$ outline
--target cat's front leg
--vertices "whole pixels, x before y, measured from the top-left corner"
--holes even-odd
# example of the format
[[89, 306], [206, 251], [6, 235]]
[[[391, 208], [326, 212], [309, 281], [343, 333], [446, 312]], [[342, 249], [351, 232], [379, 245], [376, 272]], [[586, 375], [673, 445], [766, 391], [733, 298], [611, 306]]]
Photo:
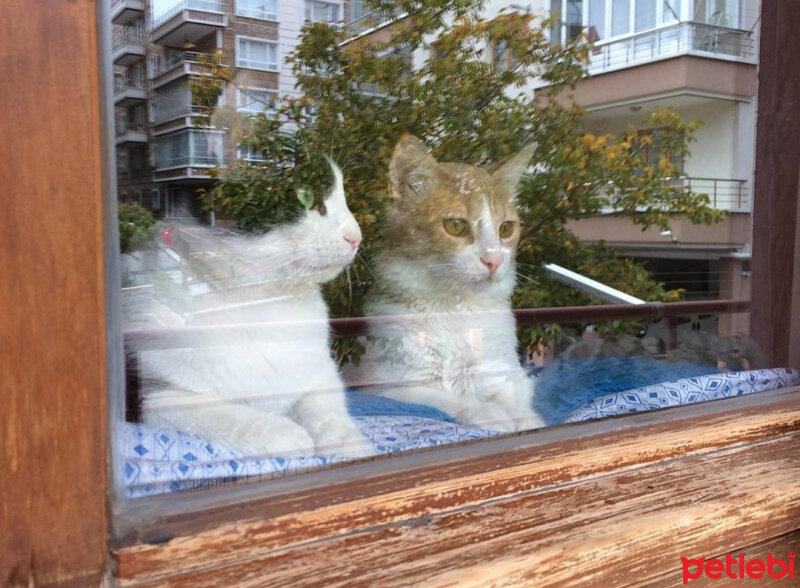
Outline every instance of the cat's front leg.
[[319, 390], [304, 394], [293, 407], [292, 413], [296, 421], [305, 428], [315, 442], [317, 455], [357, 458], [371, 456], [377, 453], [373, 444], [364, 436], [347, 410], [343, 385], [332, 381], [332, 387], [326, 390]]
[[149, 425], [170, 427], [188, 433], [197, 435], [213, 444], [220, 445], [239, 452], [248, 457], [305, 457], [314, 455], [314, 441], [305, 429], [286, 417], [263, 412], [251, 407], [226, 401], [217, 396], [168, 390], [162, 390], [146, 394], [143, 409], [144, 422]]
[[502, 407], [514, 422], [514, 431], [521, 431], [545, 427], [544, 419], [533, 409], [533, 399], [535, 392], [535, 381], [519, 366], [502, 364], [491, 362], [487, 362], [480, 367], [481, 397]]

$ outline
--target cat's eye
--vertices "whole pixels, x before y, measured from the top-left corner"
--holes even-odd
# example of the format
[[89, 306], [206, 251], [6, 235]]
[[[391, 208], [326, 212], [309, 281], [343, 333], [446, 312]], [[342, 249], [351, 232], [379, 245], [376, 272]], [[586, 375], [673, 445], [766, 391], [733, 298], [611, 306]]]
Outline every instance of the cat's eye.
[[455, 218], [449, 218], [443, 220], [443, 226], [445, 230], [450, 236], [461, 237], [466, 235], [469, 227], [468, 223], [465, 219]]
[[314, 205], [311, 209], [311, 210], [315, 210], [317, 212], [322, 216], [326, 216], [327, 212], [327, 209], [324, 203], [319, 203]]
[[498, 231], [500, 238], [504, 239], [509, 238], [514, 234], [515, 227], [516, 223], [512, 221], [504, 221], [500, 226]]

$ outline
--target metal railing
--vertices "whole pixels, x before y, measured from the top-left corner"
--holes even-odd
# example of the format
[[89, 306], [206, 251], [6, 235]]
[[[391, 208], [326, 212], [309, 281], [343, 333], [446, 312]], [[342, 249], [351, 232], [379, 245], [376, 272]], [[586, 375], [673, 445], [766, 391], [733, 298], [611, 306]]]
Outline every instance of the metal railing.
[[127, 90], [132, 89], [144, 90], [144, 86], [141, 80], [132, 80], [126, 77], [116, 76], [114, 79], [114, 94], [117, 95], [122, 93]]
[[[739, 179], [729, 179], [694, 177], [667, 178], [663, 179], [664, 184], [677, 190], [688, 188], [695, 194], [708, 194], [710, 207], [721, 210], [747, 210], [750, 206], [750, 190], [747, 180]], [[598, 189], [597, 195], [609, 195], [615, 192], [617, 187], [610, 183], [607, 187]]]
[[157, 17], [151, 18], [149, 28], [152, 31], [168, 21], [181, 12], [188, 9], [204, 12], [220, 13], [224, 14], [223, 8], [221, 0], [184, 0], [169, 10], [161, 14]]
[[747, 60], [753, 59], [755, 54], [754, 41], [749, 31], [696, 22], [682, 22], [672, 25], [605, 42], [596, 43], [591, 52], [591, 62], [588, 68], [589, 73], [594, 74], [691, 53], [707, 54]]
[[121, 122], [119, 120], [115, 126], [115, 133], [117, 137], [124, 135], [130, 132], [145, 132], [145, 127], [144, 123], [126, 122]]
[[358, 18], [351, 21], [344, 25], [344, 28], [350, 36], [356, 36], [367, 30], [381, 26], [404, 17], [405, 13], [399, 8], [393, 11], [388, 13], [384, 11], [376, 10], [367, 13]]
[[207, 116], [207, 109], [201, 106], [190, 104], [183, 104], [165, 111], [157, 110], [154, 120], [154, 123], [161, 123], [183, 117], [190, 116]]
[[211, 54], [187, 51], [173, 54], [167, 58], [162, 59], [159, 65], [151, 74], [151, 80], [171, 70], [181, 66], [185, 63], [193, 63], [202, 64], [205, 59], [210, 59], [213, 57]]
[[689, 177], [672, 180], [672, 182], [681, 182], [695, 194], [705, 194], [709, 196], [711, 207], [718, 209], [746, 209], [750, 207], [750, 201], [749, 186], [747, 180]]
[[116, 50], [127, 44], [132, 44], [143, 45], [143, 35], [141, 30], [135, 28], [123, 26], [115, 26], [112, 37], [112, 49]]

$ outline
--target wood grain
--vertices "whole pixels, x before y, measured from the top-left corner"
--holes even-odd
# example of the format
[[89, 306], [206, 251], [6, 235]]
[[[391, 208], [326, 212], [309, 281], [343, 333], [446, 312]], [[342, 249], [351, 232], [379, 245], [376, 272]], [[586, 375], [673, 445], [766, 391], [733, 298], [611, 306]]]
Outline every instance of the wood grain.
[[330, 586], [383, 585], [470, 586], [623, 585], [674, 568], [680, 557], [719, 551], [736, 541], [758, 542], [766, 534], [776, 535], [794, 529], [800, 517], [800, 465], [793, 455], [800, 447], [800, 435], [792, 434], [777, 439], [698, 454], [542, 490], [520, 491], [499, 500], [443, 510], [393, 524], [377, 525], [306, 545], [274, 550], [225, 564], [218, 562], [223, 550], [208, 550], [213, 565], [189, 571], [174, 568], [168, 575], [145, 582], [122, 582], [138, 586]]
[[9, 0], [3, 3], [0, 24], [0, 59], [4, 65], [0, 91], [0, 130], [0, 184], [2, 188], [0, 222], [0, 385], [3, 394], [0, 420], [0, 585], [98, 585], [107, 567], [106, 397], [103, 242], [103, 175], [96, 1], [88, 0], [54, 1]]
[[[122, 580], [162, 579], [207, 568], [210, 556], [217, 566], [225, 567], [293, 549], [315, 551], [320, 544], [380, 529], [381, 533], [419, 524], [443, 513], [466, 511], [482, 512], [488, 505], [522, 495], [541, 494], [583, 486], [594, 487], [607, 477], [627, 475], [676, 460], [706, 455], [731, 447], [750, 447], [800, 430], [800, 390], [784, 390], [664, 412], [556, 428], [444, 450], [386, 459], [338, 470], [328, 471], [294, 480], [279, 480], [250, 487], [264, 498], [236, 503], [235, 495], [220, 489], [205, 494], [212, 497], [217, 493], [229, 500], [221, 506], [202, 505], [203, 491], [193, 495], [202, 501], [193, 503], [192, 495], [169, 497], [175, 501], [181, 499], [188, 509], [185, 514], [165, 515], [150, 526], [143, 522], [157, 502], [135, 501], [137, 508], [128, 514], [138, 534], [125, 538], [128, 545], [115, 550], [116, 574]], [[657, 470], [652, 470], [652, 485], [658, 482]], [[285, 489], [293, 484], [305, 484], [301, 489]], [[191, 512], [200, 505], [207, 507], [201, 512]], [[367, 570], [372, 563], [368, 559], [363, 562]], [[156, 544], [140, 543], [149, 538]], [[762, 477], [764, 485], [772, 481]]]
[[753, 223], [752, 300], [759, 302], [753, 305], [751, 320], [751, 332], [764, 351], [771, 365], [800, 366], [800, 225], [800, 140], [800, 70], [797, 66], [800, 56], [800, 45], [797, 41], [797, 24], [800, 20], [800, 3], [777, 0], [761, 0], [762, 11], [760, 52]]
[[[756, 557], [766, 562], [768, 553], [785, 560], [789, 552], [800, 554], [800, 529], [753, 545], [735, 549], [728, 549], [723, 552], [707, 554], [707, 557], [725, 558], [725, 553], [730, 553], [733, 557], [738, 558], [739, 554], [744, 554], [746, 562]], [[748, 585], [748, 581], [738, 578], [732, 579], [725, 575], [717, 579], [700, 578], [691, 582], [692, 588], [700, 588], [705, 586], [726, 587]], [[682, 585], [682, 569], [657, 578], [652, 578], [647, 581], [648, 588], [658, 588]], [[791, 581], [787, 578], [771, 578], [766, 574], [759, 580], [750, 580], [750, 584], [760, 587], [788, 586]]]

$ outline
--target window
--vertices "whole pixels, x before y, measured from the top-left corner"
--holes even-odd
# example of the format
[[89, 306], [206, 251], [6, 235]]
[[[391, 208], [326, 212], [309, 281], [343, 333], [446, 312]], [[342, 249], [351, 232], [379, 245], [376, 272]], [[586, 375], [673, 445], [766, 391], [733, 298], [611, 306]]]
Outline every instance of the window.
[[125, 173], [129, 171], [129, 161], [128, 152], [125, 148], [121, 148], [116, 150], [116, 158], [117, 168], [118, 172], [125, 172]]
[[277, 0], [236, 0], [236, 15], [265, 20], [277, 20]]
[[246, 37], [237, 37], [237, 44], [236, 63], [237, 67], [270, 71], [277, 71], [278, 67], [277, 48], [277, 43]]
[[250, 162], [262, 162], [267, 161], [263, 153], [251, 145], [241, 145], [237, 151], [237, 158]]
[[130, 151], [130, 165], [131, 171], [141, 171], [143, 167], [143, 150], [140, 148], [132, 148]]
[[313, 22], [319, 22], [334, 23], [339, 21], [339, 7], [338, 3], [319, 0], [306, 0], [305, 5], [305, 20]]
[[241, 112], [255, 114], [265, 113], [270, 117], [275, 116], [277, 94], [272, 90], [261, 88], [237, 87], [237, 110]]
[[[9, 222], [20, 234], [59, 236], [57, 248], [47, 240], [30, 238], [3, 261], [9, 279], [0, 280], [0, 299], [14, 300], [15, 312], [3, 314], [3, 325], [17, 345], [3, 347], [4, 377], [9, 381], [6, 417], [18, 427], [9, 445], [14, 456], [36, 461], [36, 467], [21, 467], [0, 482], [0, 501], [8, 506], [2, 529], [30, 529], [37, 549], [63, 582], [95, 586], [107, 581], [132, 584], [199, 581], [224, 586], [233, 576], [290, 586], [299, 568], [320, 583], [341, 583], [352, 577], [389, 585], [399, 579], [434, 583], [521, 578], [533, 585], [593, 581], [610, 586], [622, 576], [647, 585], [650, 577], [680, 583], [680, 556], [743, 551], [746, 545], [768, 539], [773, 561], [788, 551], [787, 537], [773, 538], [796, 527], [792, 509], [799, 497], [793, 460], [798, 450], [795, 428], [800, 416], [795, 391], [783, 390], [646, 415], [484, 441], [309, 474], [307, 486], [298, 490], [294, 480], [266, 481], [230, 494], [220, 488], [144, 501], [106, 500], [110, 490], [105, 470], [107, 417], [102, 391], [125, 378], [113, 367], [121, 358], [114, 292], [119, 275], [110, 254], [102, 257], [117, 222], [101, 202], [113, 210], [113, 186], [101, 184], [103, 152], [90, 117], [104, 108], [98, 92], [63, 92], [67, 86], [89, 87], [98, 77], [93, 10], [70, 11], [67, 4], [28, 3], [24, 6], [7, 5], [7, 18], [21, 27], [13, 44], [29, 55], [42, 43], [34, 31], [46, 12], [79, 37], [53, 53], [48, 76], [23, 76], [4, 104], [17, 118], [19, 148], [8, 150], [8, 168], [26, 171], [8, 176], [10, 194], [47, 193], [58, 185], [59, 198], [31, 198], [24, 207], [11, 207]], [[766, 247], [750, 268], [761, 287], [752, 317], [757, 326], [787, 333], [771, 339], [771, 355], [797, 351], [786, 342], [798, 328], [795, 292], [783, 268], [772, 262], [797, 251], [797, 147], [788, 139], [769, 160], [767, 185], [783, 184], [761, 194], [770, 225], [755, 234]], [[0, 583], [25, 584], [50, 571], [31, 561], [27, 539], [2, 545]], [[763, 57], [761, 73], [786, 80], [800, 57], [790, 34], [773, 24], [763, 35], [791, 53]], [[761, 105], [768, 109], [767, 120], [781, 129], [780, 106], [798, 101], [789, 84], [763, 83]], [[789, 3], [765, 3], [765, 23], [792, 22]], [[35, 93], [51, 101], [46, 109], [64, 114], [49, 120], [25, 101]], [[761, 158], [775, 148], [775, 133], [759, 134]], [[42, 166], [40, 153], [53, 153], [58, 165]], [[65, 537], [87, 537], [64, 551]], [[107, 343], [111, 348], [105, 370], [102, 355]], [[44, 303], [37, 293], [59, 292]], [[632, 531], [647, 529], [631, 546]], [[620, 497], [636, 496], [636, 508]], [[649, 565], [630, 565], [638, 557]]]

